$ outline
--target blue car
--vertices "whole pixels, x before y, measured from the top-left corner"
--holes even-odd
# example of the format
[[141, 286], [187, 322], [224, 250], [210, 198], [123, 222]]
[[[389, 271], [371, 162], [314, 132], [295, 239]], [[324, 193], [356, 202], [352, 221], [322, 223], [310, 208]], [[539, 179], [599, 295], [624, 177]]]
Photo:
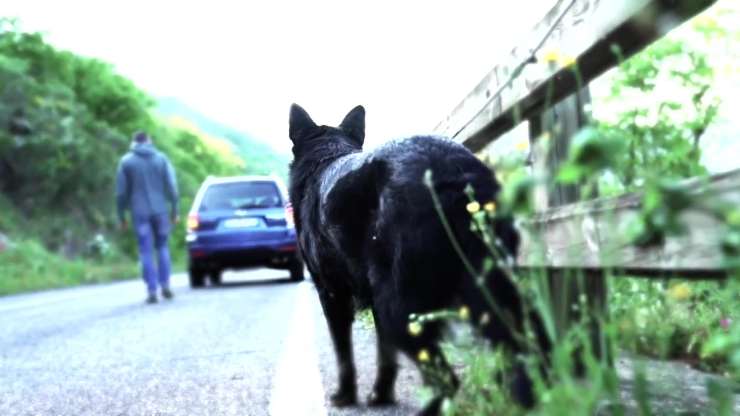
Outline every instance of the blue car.
[[186, 237], [189, 261], [189, 276], [191, 288], [204, 287], [206, 276], [213, 286], [221, 284], [223, 270], [228, 269], [240, 269], [256, 267], [266, 267], [290, 270], [290, 280], [299, 281], [304, 280], [304, 267], [298, 252], [292, 209], [283, 183], [277, 177], [263, 176], [242, 176], [238, 177], [208, 178], [202, 185], [195, 198], [187, 220], [187, 233]]

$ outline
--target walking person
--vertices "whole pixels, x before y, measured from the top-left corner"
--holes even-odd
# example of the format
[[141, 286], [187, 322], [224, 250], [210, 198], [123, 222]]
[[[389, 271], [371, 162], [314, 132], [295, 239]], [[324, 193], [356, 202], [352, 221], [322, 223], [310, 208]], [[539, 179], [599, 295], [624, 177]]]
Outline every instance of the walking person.
[[[164, 299], [173, 299], [173, 294], [170, 288], [170, 275], [171, 267], [168, 241], [171, 225], [178, 223], [178, 192], [174, 168], [166, 156], [155, 148], [150, 136], [144, 132], [136, 132], [133, 137], [133, 143], [129, 152], [123, 156], [118, 166], [116, 187], [117, 212], [122, 230], [128, 229], [126, 211], [130, 211], [131, 221], [134, 227], [138, 243], [142, 275], [148, 290], [147, 303], [156, 303], [158, 285]], [[155, 268], [155, 251], [157, 263]]]

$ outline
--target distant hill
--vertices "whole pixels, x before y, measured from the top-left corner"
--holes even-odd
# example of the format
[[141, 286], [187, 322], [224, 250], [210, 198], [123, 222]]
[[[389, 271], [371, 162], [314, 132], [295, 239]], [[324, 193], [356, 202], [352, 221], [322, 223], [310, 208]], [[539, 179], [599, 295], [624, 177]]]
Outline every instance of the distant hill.
[[233, 145], [237, 154], [243, 158], [246, 163], [248, 173], [257, 174], [277, 174], [286, 180], [290, 156], [279, 152], [268, 144], [257, 139], [246, 133], [216, 121], [191, 107], [174, 97], [158, 98], [156, 111], [165, 118], [176, 117], [188, 120], [208, 135], [225, 139]]

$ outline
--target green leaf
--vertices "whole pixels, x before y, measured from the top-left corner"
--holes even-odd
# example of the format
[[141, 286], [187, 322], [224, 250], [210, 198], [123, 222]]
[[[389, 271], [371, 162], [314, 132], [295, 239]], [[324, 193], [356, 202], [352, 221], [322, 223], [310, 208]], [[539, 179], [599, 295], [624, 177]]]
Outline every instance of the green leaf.
[[557, 175], [556, 180], [564, 184], [573, 184], [579, 182], [584, 175], [585, 172], [586, 171], [579, 166], [575, 164], [569, 163], [565, 163], [560, 169]]
[[502, 192], [502, 197], [501, 201], [503, 205], [503, 210], [506, 212], [522, 214], [527, 214], [533, 212], [533, 195], [536, 182], [531, 176], [520, 176], [511, 180], [504, 188]]
[[623, 151], [624, 145], [623, 141], [614, 137], [610, 137], [603, 135], [596, 127], [586, 127], [578, 132], [573, 139], [569, 160], [570, 164], [578, 167], [582, 170], [581, 175], [593, 173], [600, 170], [614, 167], [618, 155]]
[[731, 337], [725, 334], [716, 334], [707, 341], [704, 345], [701, 353], [703, 357], [707, 357], [716, 354], [722, 353], [727, 351], [731, 347], [733, 343]]

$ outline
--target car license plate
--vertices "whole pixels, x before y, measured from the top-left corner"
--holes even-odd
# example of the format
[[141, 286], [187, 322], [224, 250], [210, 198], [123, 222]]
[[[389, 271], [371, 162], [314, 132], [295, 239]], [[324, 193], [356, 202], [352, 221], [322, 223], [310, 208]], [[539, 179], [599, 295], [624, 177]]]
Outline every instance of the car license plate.
[[259, 225], [259, 220], [256, 218], [237, 218], [233, 219], [229, 219], [224, 222], [224, 227], [229, 228], [246, 228], [255, 227]]

